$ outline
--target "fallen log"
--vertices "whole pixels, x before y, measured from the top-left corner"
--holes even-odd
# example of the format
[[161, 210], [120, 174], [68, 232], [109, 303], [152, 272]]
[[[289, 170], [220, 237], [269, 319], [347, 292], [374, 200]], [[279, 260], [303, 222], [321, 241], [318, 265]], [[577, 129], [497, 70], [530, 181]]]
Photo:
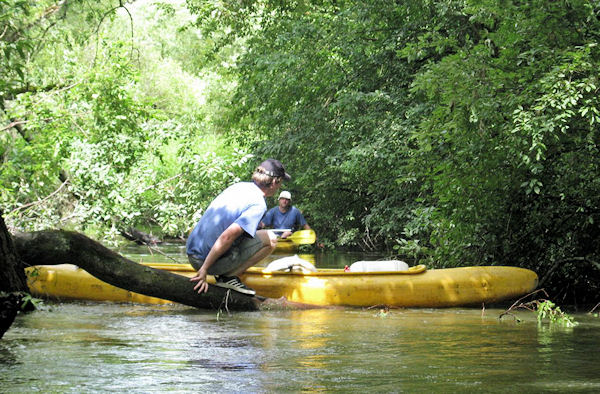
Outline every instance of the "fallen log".
[[80, 233], [60, 230], [48, 230], [36, 232], [13, 234], [15, 247], [24, 263], [31, 266], [42, 265], [75, 264], [97, 278], [114, 286], [145, 295], [164, 299], [196, 308], [218, 310], [226, 304], [227, 310], [243, 310], [247, 311], [284, 308], [303, 309], [311, 306], [289, 302], [284, 299], [267, 299], [260, 297], [251, 297], [210, 284], [207, 293], [199, 294], [193, 289], [194, 285], [189, 278], [138, 264], [118, 254]]
[[22, 305], [22, 299], [27, 290], [26, 280], [23, 269], [19, 260], [13, 243], [0, 211], [0, 340], [9, 328], [20, 310]]

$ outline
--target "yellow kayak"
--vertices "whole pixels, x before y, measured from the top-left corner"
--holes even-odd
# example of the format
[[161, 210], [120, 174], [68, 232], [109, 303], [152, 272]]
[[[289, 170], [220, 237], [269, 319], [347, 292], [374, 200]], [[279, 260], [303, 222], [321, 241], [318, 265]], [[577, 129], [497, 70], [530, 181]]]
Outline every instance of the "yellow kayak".
[[[262, 267], [252, 267], [240, 277], [245, 284], [256, 290], [257, 295], [272, 298], [286, 297], [290, 301], [322, 306], [335, 305], [361, 307], [384, 305], [392, 307], [448, 307], [478, 305], [517, 298], [534, 290], [538, 283], [538, 276], [532, 271], [516, 267], [486, 266], [428, 270], [425, 266], [419, 265], [404, 271], [370, 272], [346, 272], [342, 269], [320, 269], [315, 272], [268, 272]], [[65, 299], [163, 304], [171, 301], [145, 296], [115, 287], [97, 279], [78, 267], [68, 265], [38, 266], [26, 269], [30, 290], [34, 296], [58, 299]], [[158, 264], [144, 265], [191, 277], [196, 273], [189, 264]], [[214, 279], [209, 276], [209, 283], [214, 283]]]

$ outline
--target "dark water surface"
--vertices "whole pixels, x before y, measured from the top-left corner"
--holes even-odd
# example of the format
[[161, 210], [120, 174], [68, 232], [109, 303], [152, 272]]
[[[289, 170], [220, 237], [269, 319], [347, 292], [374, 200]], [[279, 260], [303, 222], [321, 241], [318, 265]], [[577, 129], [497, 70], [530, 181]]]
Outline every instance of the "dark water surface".
[[521, 313], [522, 323], [497, 319], [502, 310], [452, 309], [424, 309], [392, 310], [385, 315], [376, 310], [325, 310], [218, 313], [201, 311], [181, 306], [149, 306], [100, 303], [47, 304], [44, 310], [21, 316], [0, 342], [0, 391], [4, 393], [63, 392], [310, 392], [600, 392], [600, 319], [585, 314], [575, 315], [580, 324], [572, 329], [539, 327], [532, 314]]
[[[573, 315], [580, 324], [573, 328], [539, 326], [532, 312], [519, 312], [520, 324], [510, 318], [499, 321], [500, 309], [396, 309], [385, 313], [372, 309], [348, 309], [219, 313], [175, 305], [166, 306], [100, 303], [48, 303], [40, 310], [19, 317], [0, 342], [0, 393], [165, 392], [181, 393], [204, 392], [496, 392], [600, 392], [600, 318], [582, 313]], [[135, 260], [185, 261], [182, 244], [160, 249], [171, 257], [136, 246], [118, 250]], [[369, 256], [328, 253], [312, 257], [318, 267], [339, 267]]]

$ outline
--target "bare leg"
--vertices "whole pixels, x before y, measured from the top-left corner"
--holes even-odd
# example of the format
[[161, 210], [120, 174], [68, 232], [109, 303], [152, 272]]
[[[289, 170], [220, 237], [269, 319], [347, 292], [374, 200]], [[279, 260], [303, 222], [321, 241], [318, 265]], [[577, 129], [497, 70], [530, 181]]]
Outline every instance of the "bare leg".
[[256, 237], [260, 239], [263, 243], [263, 247], [255, 254], [240, 266], [234, 270], [229, 272], [224, 275], [229, 276], [238, 276], [242, 273], [246, 271], [249, 267], [253, 266], [271, 254], [275, 248], [277, 243], [277, 238], [275, 234], [271, 231], [265, 230], [257, 230]]

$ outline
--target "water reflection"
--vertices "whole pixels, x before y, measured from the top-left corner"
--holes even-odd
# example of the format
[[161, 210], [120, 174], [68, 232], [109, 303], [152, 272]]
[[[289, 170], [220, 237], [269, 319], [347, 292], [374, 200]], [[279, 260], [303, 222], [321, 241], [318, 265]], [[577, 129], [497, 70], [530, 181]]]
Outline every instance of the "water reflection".
[[301, 391], [449, 392], [466, 391], [502, 392], [513, 390], [532, 392], [600, 389], [600, 357], [595, 350], [600, 340], [600, 320], [584, 315], [576, 315], [581, 324], [569, 331], [540, 329], [534, 315], [520, 314], [521, 323], [498, 320], [500, 310], [454, 309], [404, 309], [382, 314], [377, 310], [339, 309], [220, 314], [178, 306], [72, 303], [52, 305], [52, 310], [42, 311], [19, 317], [0, 343], [0, 386], [3, 392], [94, 392], [127, 391], [138, 392], [161, 391], [191, 392], [206, 391], [260, 392]]
[[[600, 353], [596, 351], [600, 338], [600, 319], [585, 315], [575, 315], [580, 325], [569, 330], [539, 326], [533, 314], [519, 313], [520, 324], [509, 319], [499, 321], [500, 310], [456, 309], [394, 309], [382, 314], [379, 310], [345, 309], [323, 309], [223, 314], [174, 305], [142, 305], [98, 303], [49, 303], [48, 309], [20, 316], [0, 343], [0, 392], [140, 392], [163, 391], [188, 392], [296, 392], [300, 391], [451, 392], [475, 391], [492, 392], [521, 391], [536, 392], [559, 391], [600, 391]], [[353, 254], [320, 253], [313, 256], [318, 267], [341, 267], [354, 261], [377, 258]], [[169, 261], [164, 255], [135, 245], [118, 251], [137, 261]], [[160, 249], [178, 261], [186, 262], [184, 245], [172, 245]]]

